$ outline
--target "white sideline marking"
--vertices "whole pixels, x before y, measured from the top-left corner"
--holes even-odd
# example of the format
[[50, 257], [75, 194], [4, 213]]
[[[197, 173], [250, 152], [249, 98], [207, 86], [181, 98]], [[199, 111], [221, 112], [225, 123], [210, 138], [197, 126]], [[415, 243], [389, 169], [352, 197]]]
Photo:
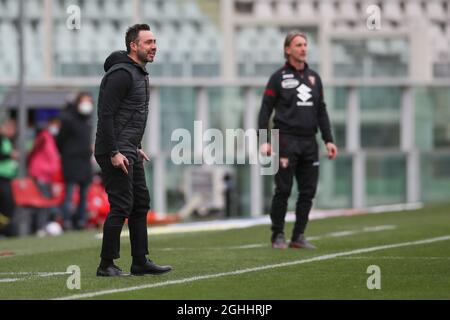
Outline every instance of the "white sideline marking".
[[366, 227], [361, 230], [353, 230], [337, 232], [330, 233], [322, 237], [340, 237], [352, 235], [369, 232], [374, 232], [390, 230], [396, 229], [396, 225], [379, 225], [381, 226], [367, 227]]
[[69, 275], [73, 273], [63, 272], [0, 272], [0, 275], [28, 275], [33, 276], [33, 275], [45, 277], [49, 276], [60, 275]]
[[[349, 230], [337, 232], [326, 234], [322, 236], [317, 236], [307, 237], [308, 240], [317, 240], [329, 237], [341, 237], [358, 234], [370, 232], [376, 232], [396, 229], [396, 225], [379, 225], [381, 226], [367, 227], [366, 227], [361, 230]], [[244, 245], [240, 246], [228, 247], [228, 249], [249, 249], [263, 247], [269, 245], [266, 243], [263, 244], [254, 244]]]
[[14, 278], [6, 278], [4, 279], [0, 279], [0, 283], [15, 282], [20, 280], [22, 279]]
[[263, 243], [265, 244], [260, 243], [262, 244], [251, 244], [239, 246], [228, 247], [228, 249], [248, 249], [264, 247], [270, 245], [267, 243]]
[[[271, 223], [270, 216], [266, 215], [254, 218], [243, 218], [224, 220], [205, 221], [195, 222], [184, 222], [162, 226], [153, 226], [148, 229], [148, 235], [154, 235], [180, 233], [200, 232], [205, 231], [228, 230], [251, 227], [261, 225], [267, 225]], [[423, 208], [422, 203], [409, 203], [407, 204], [398, 204], [355, 209], [318, 210], [313, 209], [309, 216], [309, 220], [315, 220], [333, 217], [352, 216], [358, 215], [383, 213], [397, 211], [402, 211], [415, 210]], [[294, 222], [296, 218], [294, 212], [288, 212], [285, 221], [288, 222]], [[124, 229], [121, 233], [121, 237], [129, 237], [129, 231]], [[95, 239], [102, 239], [103, 233], [95, 234]]]
[[[341, 237], [358, 234], [370, 232], [376, 232], [396, 229], [396, 225], [379, 225], [381, 226], [366, 227], [360, 230], [348, 230], [326, 234], [321, 236], [314, 236], [306, 238], [309, 240], [317, 240], [329, 237]], [[191, 250], [198, 250], [209, 249], [207, 250], [215, 249], [219, 250], [228, 249], [249, 249], [266, 247], [270, 245], [267, 243], [257, 243], [255, 244], [251, 244], [235, 246], [223, 247], [213, 247], [193, 248], [174, 247], [170, 247], [155, 249], [154, 250], [162, 251]]]
[[421, 260], [450, 260], [450, 257], [411, 257], [393, 256], [358, 256], [354, 257], [343, 257], [339, 259], [351, 259], [355, 260], [359, 259], [363, 260], [364, 259], [378, 259], [397, 260], [408, 260], [412, 259]]
[[176, 284], [182, 284], [207, 279], [217, 278], [227, 276], [238, 275], [253, 272], [278, 268], [303, 264], [313, 262], [333, 259], [339, 257], [388, 249], [406, 246], [426, 244], [441, 241], [445, 241], [450, 240], [450, 235], [439, 237], [415, 241], [392, 244], [358, 249], [345, 252], [336, 253], [319, 256], [307, 259], [268, 265], [244, 269], [228, 272], [198, 276], [176, 280], [167, 281], [130, 287], [126, 288], [105, 290], [82, 294], [67, 296], [54, 299], [55, 300], [70, 300], [88, 298], [104, 295], [146, 289], [166, 286]]
[[0, 272], [0, 276], [4, 275], [13, 276], [24, 276], [26, 277], [18, 278], [6, 278], [0, 279], [0, 283], [5, 282], [14, 282], [18, 281], [29, 280], [30, 278], [35, 276], [40, 277], [48, 277], [60, 275], [71, 275], [71, 273], [65, 272]]
[[395, 229], [397, 227], [394, 225], [379, 225], [381, 226], [367, 227], [363, 228], [363, 231], [367, 232], [382, 231]]

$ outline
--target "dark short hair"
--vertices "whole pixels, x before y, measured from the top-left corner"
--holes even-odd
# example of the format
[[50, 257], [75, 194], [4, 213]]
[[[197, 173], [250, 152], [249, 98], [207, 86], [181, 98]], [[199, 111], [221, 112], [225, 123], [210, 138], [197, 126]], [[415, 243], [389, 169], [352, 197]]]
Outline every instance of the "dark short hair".
[[139, 33], [141, 30], [150, 31], [150, 26], [147, 24], [136, 24], [128, 28], [125, 38], [127, 53], [130, 53], [131, 50], [130, 45], [131, 42], [135, 42], [138, 39]]

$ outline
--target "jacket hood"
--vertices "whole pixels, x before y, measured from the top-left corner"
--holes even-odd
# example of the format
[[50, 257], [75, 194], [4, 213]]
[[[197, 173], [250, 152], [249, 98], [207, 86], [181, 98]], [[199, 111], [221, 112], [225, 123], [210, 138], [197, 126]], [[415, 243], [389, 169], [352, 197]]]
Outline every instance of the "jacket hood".
[[134, 65], [140, 69], [145, 73], [148, 74], [146, 69], [134, 61], [128, 56], [126, 51], [113, 51], [106, 59], [104, 65], [104, 71], [106, 72], [112, 67], [116, 64], [121, 63], [128, 63]]

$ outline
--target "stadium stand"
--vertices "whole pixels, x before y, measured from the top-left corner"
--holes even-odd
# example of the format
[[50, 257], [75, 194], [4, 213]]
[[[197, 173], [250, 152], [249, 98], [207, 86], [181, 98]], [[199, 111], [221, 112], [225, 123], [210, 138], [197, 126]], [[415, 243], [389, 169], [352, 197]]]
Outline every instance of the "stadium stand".
[[[123, 41], [116, 36], [118, 32], [123, 32], [133, 21], [133, 8], [128, 1], [121, 0], [52, 0], [54, 74], [62, 76], [100, 76], [102, 71], [101, 65], [110, 50], [123, 48]], [[160, 32], [160, 53], [164, 58], [168, 72], [159, 66], [155, 68], [155, 76], [219, 76], [221, 53], [220, 45], [223, 41], [222, 31], [204, 5], [204, 1], [179, 1], [139, 0], [140, 15], [152, 23], [156, 32]], [[365, 30], [366, 7], [372, 2], [361, 0], [325, 0], [321, 1], [305, 0], [284, 0], [280, 1], [258, 0], [235, 0], [236, 8], [247, 8], [241, 11], [236, 10], [235, 16], [256, 19], [309, 19], [320, 16], [333, 25], [330, 33], [346, 33]], [[429, 31], [428, 41], [432, 49], [431, 60], [434, 76], [440, 78], [449, 76], [444, 69], [434, 67], [447, 65], [450, 48], [450, 23], [449, 2], [444, 0], [421, 1], [415, 0], [394, 0], [379, 2], [383, 19], [383, 31], [405, 30], [414, 17], [422, 19]], [[266, 48], [279, 45], [279, 39], [286, 29], [282, 24], [255, 28], [254, 26], [237, 24], [234, 30], [236, 34], [236, 59], [239, 66], [245, 66], [244, 71], [239, 67], [241, 75], [256, 76], [268, 74], [259, 68], [262, 57], [270, 64], [280, 63], [283, 59], [278, 55], [251, 49], [270, 43]], [[31, 0], [25, 2], [26, 18], [25, 37], [36, 40], [32, 45], [34, 52], [26, 57], [29, 66], [28, 77], [40, 76], [44, 71], [40, 65], [46, 52], [42, 39], [43, 0]], [[11, 0], [1, 0], [0, 5], [0, 26], [3, 42], [16, 39], [18, 33], [16, 19], [18, 15], [18, 2]], [[81, 31], [66, 30], [67, 9], [68, 5], [79, 5], [82, 13], [82, 26]], [[7, 65], [16, 56], [13, 51], [7, 51], [4, 45], [0, 48], [3, 64]], [[0, 78], [9, 78], [17, 76], [17, 67], [7, 67], [0, 70]], [[313, 41], [310, 45], [314, 64], [319, 62], [320, 47]], [[399, 54], [399, 61], [404, 62], [405, 55]], [[182, 70], [178, 70], [181, 60], [184, 64]], [[321, 22], [316, 22], [316, 35]], [[367, 35], [368, 39], [377, 35]]]

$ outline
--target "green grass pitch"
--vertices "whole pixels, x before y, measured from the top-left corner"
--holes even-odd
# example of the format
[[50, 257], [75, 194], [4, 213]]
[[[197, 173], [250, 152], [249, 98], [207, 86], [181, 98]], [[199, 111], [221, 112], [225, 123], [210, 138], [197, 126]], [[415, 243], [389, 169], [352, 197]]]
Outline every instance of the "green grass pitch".
[[[95, 276], [101, 241], [95, 238], [95, 231], [68, 233], [60, 237], [0, 239], [0, 299], [44, 299], [65, 298], [98, 299], [222, 299], [226, 300], [251, 299], [450, 299], [450, 205], [429, 206], [419, 210], [332, 218], [310, 221], [306, 234], [319, 249], [312, 251], [294, 249], [280, 250], [271, 249], [269, 241], [270, 233], [268, 224], [240, 229], [189, 233], [149, 235], [150, 256], [156, 263], [173, 265], [174, 271], [161, 276], [99, 278]], [[66, 283], [70, 275], [64, 273], [69, 265], [79, 265], [81, 273], [81, 289], [68, 289]], [[373, 264], [379, 267], [381, 289], [368, 290], [367, 283], [370, 276], [366, 269]], [[115, 262], [127, 272], [131, 261], [128, 238], [122, 238], [121, 258]], [[286, 233], [288, 238], [292, 229], [292, 224], [287, 224]]]

